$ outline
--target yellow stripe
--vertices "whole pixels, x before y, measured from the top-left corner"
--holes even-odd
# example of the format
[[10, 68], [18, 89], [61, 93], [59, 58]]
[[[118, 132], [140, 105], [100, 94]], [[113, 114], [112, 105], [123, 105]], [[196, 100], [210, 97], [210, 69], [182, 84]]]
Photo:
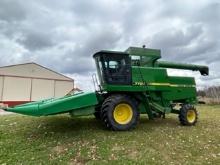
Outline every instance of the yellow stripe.
[[148, 85], [159, 86], [170, 86], [172, 84], [168, 83], [148, 83]]
[[163, 86], [176, 87], [195, 87], [195, 85], [190, 85], [178, 84], [164, 83], [148, 83], [148, 85], [157, 86]]

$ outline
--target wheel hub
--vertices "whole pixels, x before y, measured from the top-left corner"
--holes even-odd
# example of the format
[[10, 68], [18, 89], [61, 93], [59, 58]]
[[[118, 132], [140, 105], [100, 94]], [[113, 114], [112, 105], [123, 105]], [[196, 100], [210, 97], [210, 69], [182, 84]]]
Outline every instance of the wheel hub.
[[130, 122], [132, 118], [133, 114], [132, 107], [128, 104], [123, 103], [118, 105], [117, 105], [114, 110], [113, 115], [115, 121], [120, 124], [126, 124]]
[[191, 110], [188, 110], [187, 114], [187, 118], [188, 122], [193, 123], [196, 119], [196, 115], [195, 111]]

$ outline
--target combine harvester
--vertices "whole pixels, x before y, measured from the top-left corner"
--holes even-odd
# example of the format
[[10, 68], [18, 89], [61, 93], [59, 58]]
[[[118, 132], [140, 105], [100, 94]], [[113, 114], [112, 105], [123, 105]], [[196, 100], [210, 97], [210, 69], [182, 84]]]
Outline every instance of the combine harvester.
[[[203, 66], [187, 64], [172, 63], [158, 60], [161, 58], [160, 50], [134, 47], [130, 47], [125, 51], [100, 51], [94, 54], [93, 57], [95, 61], [99, 80], [99, 86], [95, 75], [93, 78], [99, 89], [94, 92], [84, 92], [67, 96], [60, 98], [54, 98], [25, 104], [12, 107], [3, 108], [3, 110], [33, 116], [43, 116], [60, 114], [65, 113], [70, 113], [71, 116], [78, 116], [94, 114], [97, 119], [101, 119], [107, 128], [114, 130], [129, 130], [135, 127], [139, 119], [140, 114], [147, 114], [150, 120], [157, 117], [165, 117], [165, 114], [174, 113], [179, 115], [180, 124], [189, 126], [194, 125], [197, 121], [198, 115], [194, 106], [197, 102], [195, 80], [191, 77], [184, 77], [168, 76], [166, 68], [182, 69], [186, 70], [199, 71], [203, 75], [208, 75], [209, 70], [207, 66]], [[179, 106], [174, 106], [178, 104]]]

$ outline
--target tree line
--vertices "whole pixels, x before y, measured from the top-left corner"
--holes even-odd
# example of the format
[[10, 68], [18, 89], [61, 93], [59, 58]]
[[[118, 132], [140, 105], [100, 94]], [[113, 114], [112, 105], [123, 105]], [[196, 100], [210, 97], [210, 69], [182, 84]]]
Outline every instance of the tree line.
[[210, 86], [212, 87], [207, 87], [203, 89], [197, 91], [197, 95], [199, 96], [200, 100], [202, 100], [207, 103], [220, 103], [220, 86]]

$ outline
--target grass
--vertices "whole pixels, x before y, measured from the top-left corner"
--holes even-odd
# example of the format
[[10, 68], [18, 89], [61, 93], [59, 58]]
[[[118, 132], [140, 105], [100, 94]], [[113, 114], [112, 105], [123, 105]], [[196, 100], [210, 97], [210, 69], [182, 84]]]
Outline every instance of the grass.
[[91, 117], [76, 118], [72, 119], [66, 115], [62, 115], [39, 118], [19, 115], [0, 116], [0, 164], [52, 164], [142, 164], [216, 164], [220, 164], [220, 106], [205, 106], [197, 106], [199, 113], [199, 121], [196, 126], [188, 127], [180, 126], [179, 122], [176, 115], [167, 115], [167, 119], [158, 119], [150, 122], [145, 115], [142, 116], [137, 128], [129, 132], [114, 132], [106, 130], [100, 122]]

